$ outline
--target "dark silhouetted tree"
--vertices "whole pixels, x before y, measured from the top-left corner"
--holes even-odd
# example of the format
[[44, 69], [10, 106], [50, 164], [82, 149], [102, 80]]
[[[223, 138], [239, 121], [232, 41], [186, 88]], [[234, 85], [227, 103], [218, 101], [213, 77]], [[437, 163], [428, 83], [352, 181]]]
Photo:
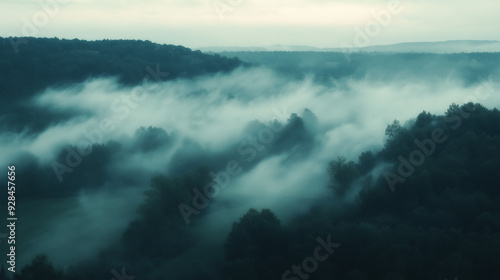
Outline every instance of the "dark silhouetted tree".
[[224, 279], [279, 279], [281, 274], [289, 263], [287, 259], [289, 245], [287, 233], [274, 213], [269, 209], [264, 209], [260, 211], [251, 208], [239, 221], [234, 223], [231, 231], [224, 245], [227, 264], [224, 271]]
[[337, 159], [330, 161], [328, 168], [329, 173], [332, 185], [331, 186], [335, 191], [336, 193], [341, 195], [345, 193], [355, 179], [359, 178], [359, 171], [356, 163], [352, 161], [347, 162], [345, 158], [338, 156]]
[[14, 274], [14, 280], [64, 280], [63, 272], [54, 268], [52, 264], [45, 255], [41, 255], [34, 258], [32, 262], [28, 265], [23, 268], [20, 273]]

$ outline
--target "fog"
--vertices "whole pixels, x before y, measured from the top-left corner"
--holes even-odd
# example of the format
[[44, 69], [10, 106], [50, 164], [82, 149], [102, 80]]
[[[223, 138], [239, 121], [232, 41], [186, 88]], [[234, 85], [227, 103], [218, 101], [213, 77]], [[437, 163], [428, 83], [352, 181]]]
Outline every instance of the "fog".
[[[327, 162], [340, 155], [355, 161], [362, 151], [382, 149], [384, 142], [384, 130], [395, 118], [405, 123], [423, 111], [441, 115], [453, 103], [461, 104], [472, 100], [481, 82], [467, 82], [459, 76], [436, 81], [415, 77], [419, 70], [413, 70], [392, 81], [350, 77], [333, 79], [326, 83], [317, 80], [313, 72], [298, 78], [264, 65], [237, 69], [229, 73], [127, 87], [119, 84], [115, 77], [92, 78], [71, 86], [45, 89], [29, 100], [30, 106], [52, 112], [72, 112], [71, 118], [63, 119], [37, 134], [0, 134], [2, 160], [4, 166], [12, 162], [29, 163], [25, 168], [36, 168], [46, 179], [33, 188], [45, 189], [74, 188], [72, 194], [57, 198], [32, 197], [20, 202], [19, 211], [24, 225], [19, 230], [19, 266], [26, 264], [37, 254], [46, 253], [56, 264], [67, 266], [95, 257], [100, 250], [118, 241], [124, 230], [137, 215], [135, 210], [144, 199], [143, 192], [148, 189], [151, 177], [159, 174], [177, 176], [205, 165], [214, 174], [224, 170], [229, 162], [236, 162], [242, 172], [231, 177], [229, 182], [199, 215], [190, 215], [190, 229], [212, 243], [215, 255], [221, 256], [221, 245], [233, 223], [250, 208], [270, 208], [285, 222], [297, 213], [303, 213], [313, 204], [331, 204], [336, 198], [328, 186]], [[207, 248], [193, 245], [190, 250], [167, 263], [164, 267], [174, 266], [183, 258], [202, 255]], [[87, 155], [81, 157], [81, 162], [72, 158], [74, 166], [69, 166], [67, 160], [69, 152], [67, 146]], [[499, 107], [500, 96], [494, 95], [479, 101], [488, 108]], [[61, 173], [61, 183], [54, 168], [54, 162], [70, 167], [74, 171]], [[42, 209], [36, 215], [30, 214], [36, 206]], [[143, 134], [137, 130], [141, 127], [147, 128]], [[100, 175], [85, 170], [99, 170]], [[345, 197], [353, 200], [355, 192]], [[90, 151], [88, 143], [96, 145]], [[146, 131], [151, 126], [159, 129]]]

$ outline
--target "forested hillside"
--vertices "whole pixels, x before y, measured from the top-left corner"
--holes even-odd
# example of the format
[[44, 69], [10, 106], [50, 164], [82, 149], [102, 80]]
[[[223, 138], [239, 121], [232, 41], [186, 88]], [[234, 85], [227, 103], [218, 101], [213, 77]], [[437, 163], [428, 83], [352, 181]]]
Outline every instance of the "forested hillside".
[[[301, 214], [285, 224], [271, 209], [251, 210], [234, 223], [220, 251], [225, 258], [209, 267], [194, 267], [188, 279], [270, 279], [456, 279], [495, 279], [500, 273], [498, 262], [500, 258], [500, 128], [500, 113], [497, 109], [489, 110], [478, 104], [469, 103], [461, 106], [453, 104], [442, 116], [423, 112], [404, 126], [397, 121], [387, 126], [385, 146], [381, 151], [364, 151], [357, 161], [346, 161], [338, 151], [331, 151], [333, 160], [324, 168], [330, 171], [330, 186], [324, 185], [341, 198], [351, 193], [357, 193], [352, 200], [335, 199], [325, 204], [313, 206], [306, 214]], [[158, 176], [152, 179], [143, 204], [139, 208], [140, 217], [130, 224], [118, 243], [112, 248], [104, 249], [96, 260], [76, 266], [64, 273], [58, 271], [43, 256], [36, 259], [15, 276], [16, 280], [42, 279], [32, 275], [48, 275], [53, 279], [97, 279], [109, 277], [108, 267], [118, 264], [127, 266], [127, 275], [134, 275], [143, 279], [179, 279], [177, 273], [161, 265], [175, 255], [188, 253], [192, 246], [203, 247], [211, 242], [208, 237], [185, 224], [175, 207], [181, 203], [189, 203], [197, 195], [189, 192], [193, 188], [207, 183], [206, 170], [201, 169], [176, 177]], [[188, 267], [179, 263], [179, 275], [187, 275], [180, 272]], [[316, 261], [306, 260], [307, 256], [315, 257]], [[198, 255], [189, 258], [211, 258]]]
[[[61, 112], [57, 114], [49, 114], [26, 103], [26, 99], [44, 90], [48, 87], [62, 87], [97, 77], [116, 77], [121, 85], [136, 85], [143, 82], [155, 82], [171, 80], [178, 78], [192, 78], [197, 76], [231, 71], [237, 67], [246, 64], [235, 58], [226, 58], [217, 54], [209, 55], [180, 46], [156, 44], [149, 41], [129, 40], [112, 40], [88, 41], [75, 39], [71, 40], [52, 38], [0, 38], [0, 101], [4, 105], [0, 126], [4, 130], [20, 131], [26, 128], [34, 132], [42, 130], [52, 123], [69, 116], [71, 112]], [[26, 114], [20, 115], [15, 113], [22, 109]], [[44, 114], [44, 118], [39, 118], [40, 114]]]
[[230, 53], [243, 59], [204, 54], [180, 46], [162, 45], [146, 41], [116, 40], [90, 41], [28, 38], [13, 47], [9, 38], [3, 38], [0, 53], [0, 98], [5, 109], [0, 113], [0, 162], [8, 168], [9, 191], [0, 192], [0, 196], [11, 202], [4, 215], [16, 216], [15, 244], [0, 241], [0, 249], [16, 255], [0, 255], [5, 267], [0, 273], [0, 280], [88, 280], [92, 279], [191, 280], [284, 280], [377, 279], [390, 280], [497, 279], [500, 275], [500, 140], [499, 53], [420, 54], [414, 53], [314, 53], [308, 52]]

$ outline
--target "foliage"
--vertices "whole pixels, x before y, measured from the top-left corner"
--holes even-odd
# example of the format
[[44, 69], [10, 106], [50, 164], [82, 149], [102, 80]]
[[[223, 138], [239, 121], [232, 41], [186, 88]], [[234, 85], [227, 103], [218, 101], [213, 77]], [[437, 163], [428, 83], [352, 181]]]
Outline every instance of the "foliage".
[[359, 172], [358, 167], [356, 163], [352, 161], [347, 162], [345, 158], [340, 156], [335, 159], [330, 161], [328, 171], [330, 175], [331, 180], [333, 184], [331, 187], [335, 190], [337, 194], [345, 194], [346, 190], [350, 187], [353, 181], [359, 177]]
[[288, 242], [287, 234], [277, 217], [270, 209], [264, 209], [260, 211], [251, 208], [239, 221], [234, 223], [231, 231], [224, 245], [227, 263], [224, 271], [225, 279], [235, 279], [235, 277], [242, 277], [240, 279], [268, 279], [279, 278], [281, 273], [288, 263], [286, 261]]
[[[164, 81], [179, 78], [192, 78], [197, 76], [222, 72], [228, 72], [242, 65], [248, 65], [235, 58], [228, 58], [217, 55], [209, 55], [180, 46], [156, 44], [149, 41], [131, 40], [111, 40], [89, 41], [75, 39], [71, 40], [52, 38], [22, 38], [26, 43], [19, 44], [17, 53], [13, 48], [9, 38], [0, 38], [0, 87], [2, 91], [0, 102], [9, 106], [4, 106], [3, 118], [0, 123], [1, 130], [18, 131], [29, 129], [33, 132], [40, 132], [49, 125], [67, 117], [70, 112], [49, 113], [39, 108], [30, 107], [26, 100], [49, 87], [63, 87], [93, 78], [106, 77], [116, 77], [121, 85], [139, 85], [147, 77], [150, 82]], [[25, 114], [17, 114], [21, 109]], [[44, 118], [38, 117], [43, 112]]]
[[49, 279], [54, 280], [63, 280], [63, 272], [53, 267], [52, 263], [49, 262], [48, 258], [44, 254], [39, 256], [35, 257], [31, 263], [23, 268], [20, 273], [14, 274], [14, 280], [45, 280]]
[[[313, 207], [309, 212], [299, 215], [284, 225], [270, 209], [257, 210], [251, 209], [233, 224], [224, 244], [225, 259], [221, 260], [204, 279], [280, 279], [284, 272], [311, 255], [318, 244], [316, 238], [331, 235], [332, 240], [343, 245], [326, 260], [318, 264], [318, 270], [311, 274], [308, 279], [433, 279], [493, 279], [500, 274], [500, 268], [497, 263], [500, 258], [500, 171], [500, 113], [497, 109], [489, 110], [479, 104], [470, 103], [459, 106], [453, 104], [444, 115], [438, 116], [425, 112], [418, 115], [413, 124], [403, 127], [397, 122], [393, 122], [386, 131], [388, 137], [383, 149], [376, 152], [366, 151], [361, 154], [357, 162], [338, 157], [327, 165], [337, 194], [353, 191], [353, 181], [371, 178], [353, 201], [345, 201], [339, 206], [340, 198], [336, 197], [329, 207]], [[174, 256], [187, 252], [190, 245], [201, 246], [207, 241], [200, 239], [195, 243], [176, 208], [179, 202], [189, 203], [193, 196], [190, 191], [209, 182], [208, 169], [200, 169], [177, 177], [156, 176], [152, 180], [144, 202], [139, 208], [139, 217], [129, 225], [122, 238], [118, 249], [106, 251], [98, 266], [80, 266], [80, 272], [89, 267], [89, 275], [97, 275], [103, 266], [115, 264], [112, 260], [119, 259], [147, 275], [149, 271], [159, 267]], [[412, 152], [423, 148], [416, 144], [416, 140], [432, 139], [437, 128], [445, 134], [444, 142], [434, 142], [432, 150], [428, 141], [424, 160], [406, 177], [398, 172], [402, 158], [408, 158]], [[14, 279], [62, 279], [60, 275], [45, 258], [37, 258]], [[385, 170], [404, 178], [395, 185], [394, 193], [389, 189], [384, 172], [378, 172], [383, 166], [390, 166]], [[148, 135], [166, 137], [166, 132], [154, 128], [138, 130], [138, 138]], [[32, 271], [49, 274], [50, 278], [34, 278]]]

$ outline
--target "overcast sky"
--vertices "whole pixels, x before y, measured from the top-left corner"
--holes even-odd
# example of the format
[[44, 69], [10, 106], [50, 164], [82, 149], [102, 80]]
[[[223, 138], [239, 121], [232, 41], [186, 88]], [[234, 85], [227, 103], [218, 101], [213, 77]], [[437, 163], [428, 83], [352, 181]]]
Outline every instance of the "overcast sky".
[[[211, 46], [261, 46], [277, 44], [314, 46], [319, 47], [339, 47], [342, 43], [355, 46], [358, 32], [368, 33], [366, 45], [376, 45], [402, 42], [458, 40], [472, 39], [477, 40], [500, 40], [500, 6], [497, 0], [477, 0], [473, 1], [455, 0], [425, 0], [411, 1], [403, 0], [399, 2], [401, 7], [389, 10], [387, 0], [341, 0], [337, 1], [317, 0], [112, 0], [1, 0], [0, 5], [0, 36], [27, 36], [90, 39], [140, 39], [163, 43], [182, 45], [193, 48]], [[390, 14], [390, 19], [378, 19], [382, 23], [377, 23], [374, 14]]]

